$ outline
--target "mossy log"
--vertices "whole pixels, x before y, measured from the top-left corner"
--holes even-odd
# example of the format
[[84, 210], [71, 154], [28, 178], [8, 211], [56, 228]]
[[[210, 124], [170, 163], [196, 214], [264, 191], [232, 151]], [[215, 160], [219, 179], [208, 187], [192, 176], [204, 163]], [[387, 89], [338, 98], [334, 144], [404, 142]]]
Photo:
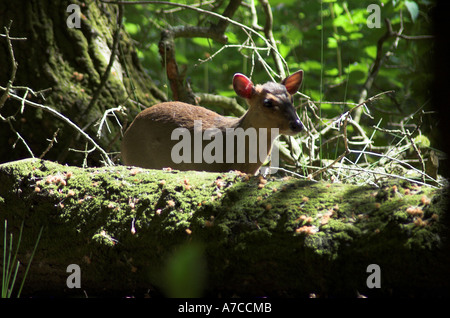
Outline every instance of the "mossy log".
[[[177, 296], [308, 296], [311, 292], [321, 296], [355, 296], [359, 293], [368, 296], [436, 296], [448, 294], [448, 254], [446, 248], [448, 230], [446, 210], [447, 188], [437, 189], [400, 181], [379, 187], [361, 186], [305, 181], [293, 178], [251, 177], [237, 172], [215, 173], [148, 170], [121, 166], [84, 169], [36, 159], [29, 159], [0, 165], [0, 221], [8, 220], [8, 232], [13, 232], [15, 239], [23, 221], [24, 228], [18, 256], [25, 268], [41, 227], [43, 232], [24, 286], [23, 295], [87, 296], [142, 296], [150, 290], [150, 295]], [[81, 288], [69, 289], [65, 283], [71, 273], [66, 271], [69, 264], [78, 264], [81, 270]], [[379, 266], [377, 277], [368, 268], [371, 263]], [[378, 287], [368, 286], [369, 280], [380, 278]]]

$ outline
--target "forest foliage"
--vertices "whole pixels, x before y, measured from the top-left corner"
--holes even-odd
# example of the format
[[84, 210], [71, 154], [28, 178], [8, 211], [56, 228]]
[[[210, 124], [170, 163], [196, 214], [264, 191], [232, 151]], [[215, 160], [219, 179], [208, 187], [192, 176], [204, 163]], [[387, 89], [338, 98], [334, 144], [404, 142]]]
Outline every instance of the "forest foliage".
[[[92, 67], [82, 74], [71, 68], [81, 62], [91, 62], [92, 46], [74, 61], [60, 61], [57, 48], [49, 56], [72, 77], [58, 80], [64, 85], [76, 88], [73, 95], [82, 92], [83, 100], [75, 95], [76, 104], [58, 90], [53, 97], [33, 102], [37, 109], [34, 124], [43, 130], [51, 118], [58, 118], [74, 137], [64, 145], [72, 145], [71, 140], [77, 139], [87, 144], [84, 149], [67, 147], [67, 158], [74, 153], [86, 159], [99, 153], [105, 164], [121, 164], [118, 152], [121, 134], [138, 112], [129, 105], [151, 107], [150, 100], [174, 100], [174, 95], [168, 77], [167, 60], [161, 56], [160, 45], [164, 31], [176, 29], [175, 56], [181, 82], [197, 96], [208, 95], [205, 106], [225, 115], [239, 116], [246, 107], [244, 101], [236, 97], [231, 80], [235, 73], [247, 74], [256, 84], [272, 80], [279, 81], [300, 68], [306, 73], [300, 92], [295, 95], [295, 104], [306, 130], [295, 137], [280, 137], [279, 142], [283, 149], [283, 172], [290, 176], [335, 182], [376, 185], [382, 189], [373, 199], [383, 200], [390, 195], [379, 185], [387, 178], [407, 180], [403, 186], [417, 189], [417, 184], [438, 187], [446, 185], [438, 169], [446, 157], [439, 144], [442, 120], [432, 107], [433, 59], [435, 47], [432, 29], [433, 2], [426, 0], [348, 0], [344, 1], [322, 0], [305, 1], [289, 0], [186, 0], [181, 2], [153, 1], [124, 4], [123, 27], [133, 39], [139, 60], [151, 80], [148, 84], [161, 90], [147, 100], [138, 99], [132, 90], [120, 94], [122, 105], [112, 103], [101, 105], [100, 112], [91, 112], [88, 116], [77, 110], [87, 106], [93, 92], [109, 101], [113, 85], [119, 86], [118, 92], [143, 84], [127, 74], [124, 46], [118, 45], [117, 55], [122, 67], [126, 85], [120, 86], [118, 78], [109, 85], [101, 86], [99, 78], [111, 79], [108, 73], [101, 74], [99, 57], [92, 57]], [[24, 117], [20, 118], [20, 107], [7, 106], [8, 93], [21, 92], [23, 98], [15, 103], [29, 111], [28, 95], [37, 87], [14, 87], [8, 92], [7, 83], [0, 80], [0, 124], [15, 136], [3, 144], [7, 148], [21, 148], [25, 154], [36, 152], [34, 144], [40, 144], [45, 150], [42, 156], [45, 160], [57, 158], [46, 154], [56, 139], [46, 140], [37, 134], [23, 134], [19, 128], [30, 124]], [[129, 40], [113, 21], [121, 16], [118, 4], [106, 0], [86, 1], [83, 12], [85, 20], [85, 30], [64, 30], [63, 34], [84, 43], [90, 43], [82, 32], [97, 31], [107, 38], [103, 52], [110, 52], [117, 34]], [[117, 175], [109, 172], [114, 190], [106, 194], [122, 193], [126, 198], [121, 204], [133, 211], [135, 203], [127, 191], [141, 191], [117, 182]], [[116, 212], [108, 202], [98, 201], [101, 208], [94, 206], [85, 194], [87, 187], [82, 186], [77, 206], [83, 202], [97, 212]], [[300, 199], [313, 210], [324, 207], [297, 195], [280, 200], [289, 204]], [[226, 37], [202, 32], [222, 21], [228, 22], [223, 32]], [[260, 210], [259, 196], [243, 208], [237, 204], [236, 210], [247, 218], [254, 202]], [[399, 211], [400, 219], [412, 220], [421, 208]], [[419, 232], [428, 224], [416, 217], [409, 225]], [[60, 191], [47, 192], [56, 196], [65, 196], [60, 203], [76, 194], [67, 188], [67, 194]], [[395, 184], [390, 193], [395, 197], [412, 194], [409, 188], [399, 193]], [[37, 197], [43, 193], [36, 183], [26, 189]], [[61, 36], [63, 49], [70, 52], [74, 43]], [[379, 209], [378, 203], [359, 201], [354, 194], [349, 199], [372, 206], [375, 212]], [[184, 191], [174, 190], [180, 201], [191, 201]], [[234, 204], [233, 195], [243, 201], [248, 198], [238, 190], [232, 194], [230, 203]], [[263, 210], [278, 217], [277, 210], [267, 203]], [[243, 107], [224, 107], [226, 102], [235, 99]], [[260, 180], [259, 190], [269, 181], [260, 176], [252, 181]], [[426, 212], [432, 225], [438, 219], [436, 215]], [[103, 191], [96, 181], [88, 180], [97, 191]], [[265, 189], [273, 195], [283, 193], [283, 188], [274, 190]], [[235, 11], [226, 13], [231, 3], [238, 3]], [[217, 102], [211, 102], [211, 95], [225, 97]], [[33, 73], [19, 63], [19, 72]], [[0, 41], [10, 36], [2, 29]], [[47, 33], [37, 40], [45, 38], [52, 42], [53, 38]], [[422, 197], [421, 205], [429, 205], [428, 198]], [[115, 28], [107, 29], [107, 18]], [[89, 124], [81, 125], [81, 121], [89, 117]], [[113, 7], [117, 16], [104, 8]], [[154, 204], [149, 200], [142, 200], [140, 204]], [[58, 103], [73, 109], [57, 108]], [[258, 240], [257, 247], [268, 248]], [[167, 200], [170, 210], [175, 201]], [[137, 170], [132, 169], [129, 175], [134, 177]], [[20, 50], [20, 46], [14, 42], [14, 50]], [[110, 128], [116, 128], [116, 132], [107, 134]], [[290, 215], [296, 221], [309, 222]], [[303, 211], [296, 208], [295, 213], [303, 215]], [[157, 240], [142, 240], [148, 242], [159, 244]], [[182, 234], [191, 235], [190, 229]], [[425, 262], [435, 261], [424, 257]], [[335, 200], [335, 194], [327, 197]], [[317, 183], [327, 189], [328, 185]]]
[[[179, 82], [196, 97], [201, 96], [200, 104], [225, 115], [240, 116], [247, 105], [235, 95], [231, 79], [235, 73], [247, 74], [256, 84], [271, 80], [278, 81], [301, 68], [305, 74], [300, 92], [295, 97], [295, 104], [306, 130], [295, 137], [280, 137], [278, 142], [282, 150], [283, 167], [292, 173], [305, 177], [355, 183], [376, 183], [381, 179], [392, 176], [437, 186], [444, 184], [439, 179], [438, 169], [445, 161], [445, 155], [439, 144], [439, 116], [432, 108], [431, 93], [434, 46], [432, 27], [433, 2], [425, 0], [342, 1], [324, 0], [318, 1], [268, 0], [210, 0], [177, 2], [159, 1], [130, 1], [123, 3], [123, 28], [132, 36], [139, 60], [151, 80], [148, 84], [157, 94], [147, 101], [136, 99], [136, 93], [129, 89], [122, 105], [115, 104], [101, 105], [102, 114], [96, 114], [97, 118], [89, 118], [89, 124], [81, 123], [78, 133], [98, 150], [106, 163], [119, 163], [120, 131], [125, 129], [140, 109], [129, 107], [132, 103], [149, 108], [155, 100], [172, 100], [178, 98], [178, 92], [174, 92], [169, 73], [168, 58], [161, 55], [161, 44], [166, 30], [174, 33], [175, 62], [179, 70], [177, 74]], [[45, 140], [26, 140], [3, 113], [2, 122], [18, 136], [12, 147], [29, 142], [47, 144]], [[100, 127], [116, 128], [117, 134], [90, 136], [80, 131], [93, 124]], [[90, 6], [120, 8], [115, 1], [102, 0], [83, 7], [85, 20], [92, 18], [87, 11]], [[103, 96], [100, 87], [82, 87], [83, 96]], [[70, 79], [83, 83], [83, 76], [76, 70]], [[108, 144], [108, 150], [103, 151], [93, 140], [98, 140], [100, 145]], [[117, 54], [121, 60], [124, 48], [118, 45]], [[211, 96], [221, 96], [216, 102], [211, 102]], [[233, 107], [225, 107], [225, 101], [232, 101]], [[139, 84], [129, 78], [130, 87]], [[127, 67], [122, 59], [123, 66], [125, 78]], [[119, 18], [109, 15], [109, 21]], [[111, 39], [117, 33], [111, 29]], [[236, 106], [235, 99], [243, 106]]]
[[[303, 84], [295, 102], [308, 131], [293, 140], [283, 139], [297, 163], [291, 162], [291, 168], [302, 166], [298, 171], [305, 175], [312, 173], [311, 166], [324, 164], [324, 159], [334, 160], [347, 150], [346, 156], [341, 158], [341, 163], [360, 163], [367, 168], [382, 166], [384, 174], [391, 174], [393, 170], [385, 169], [387, 162], [393, 163], [396, 170], [405, 168], [411, 171], [411, 165], [422, 171], [427, 170], [426, 176], [418, 174], [423, 181], [435, 183], [437, 176], [430, 163], [444, 157], [436, 143], [438, 118], [432, 110], [431, 99], [433, 42], [431, 13], [433, 8], [432, 1], [389, 0], [377, 1], [310, 1], [270, 0], [271, 18], [265, 10], [266, 1], [244, 1], [231, 19], [253, 28], [263, 36], [259, 37], [237, 25], [230, 24], [225, 33], [228, 39], [226, 44], [202, 37], [181, 37], [176, 39], [176, 60], [187, 82], [195, 93], [210, 93], [234, 98], [231, 80], [234, 73], [246, 73], [258, 84], [272, 79], [280, 82], [284, 71], [288, 74], [300, 69], [306, 71]], [[178, 26], [208, 26], [214, 18], [182, 7], [158, 4], [126, 5], [125, 28], [137, 41], [139, 57], [153, 79], [158, 82], [170, 99], [171, 95], [164, 67], [158, 48], [162, 30]], [[272, 19], [272, 31], [279, 54], [282, 58], [283, 69], [279, 68], [263, 38], [267, 20]], [[186, 4], [214, 12], [222, 13], [229, 1], [187, 1]], [[341, 172], [332, 172], [328, 177], [335, 177]], [[215, 111], [227, 114], [218, 106]], [[348, 116], [346, 111], [357, 109]]]

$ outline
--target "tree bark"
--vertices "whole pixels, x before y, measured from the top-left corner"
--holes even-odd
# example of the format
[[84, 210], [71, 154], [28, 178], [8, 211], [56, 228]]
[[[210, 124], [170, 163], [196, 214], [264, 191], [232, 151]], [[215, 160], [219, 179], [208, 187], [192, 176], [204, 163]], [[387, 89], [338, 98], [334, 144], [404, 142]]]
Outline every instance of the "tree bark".
[[[0, 221], [8, 220], [8, 230], [16, 237], [22, 221], [24, 230], [18, 256], [24, 268], [27, 264], [39, 230], [44, 229], [24, 287], [23, 295], [70, 296], [102, 296], [109, 295], [143, 297], [150, 289], [152, 295], [177, 296], [307, 296], [311, 293], [321, 296], [355, 296], [359, 293], [366, 296], [437, 297], [449, 294], [448, 215], [446, 209], [449, 188], [436, 189], [403, 182], [387, 184], [379, 188], [303, 181], [292, 178], [272, 178], [250, 177], [236, 172], [214, 173], [147, 170], [122, 166], [86, 169], [61, 165], [48, 161], [30, 159], [0, 165]], [[66, 270], [70, 264], [78, 264], [81, 270], [81, 289], [67, 287], [66, 281], [70, 274]], [[380, 288], [370, 288], [368, 282], [376, 283], [379, 277]], [[371, 268], [371, 263], [379, 266], [378, 276]]]

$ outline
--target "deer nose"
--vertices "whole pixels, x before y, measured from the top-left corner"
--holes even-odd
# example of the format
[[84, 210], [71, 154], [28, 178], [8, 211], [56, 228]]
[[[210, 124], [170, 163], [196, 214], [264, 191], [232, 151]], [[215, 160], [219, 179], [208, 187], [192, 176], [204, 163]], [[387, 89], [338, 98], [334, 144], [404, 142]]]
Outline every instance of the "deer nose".
[[295, 120], [290, 122], [289, 127], [292, 131], [297, 133], [303, 130], [303, 125], [299, 118]]

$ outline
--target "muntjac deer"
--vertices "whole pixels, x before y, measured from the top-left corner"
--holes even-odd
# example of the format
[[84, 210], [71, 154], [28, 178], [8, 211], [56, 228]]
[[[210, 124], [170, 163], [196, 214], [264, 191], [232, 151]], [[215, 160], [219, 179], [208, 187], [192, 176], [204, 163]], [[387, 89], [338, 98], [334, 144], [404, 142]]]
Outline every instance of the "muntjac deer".
[[[122, 158], [125, 165], [157, 169], [168, 167], [179, 170], [192, 170], [216, 172], [224, 172], [235, 170], [250, 174], [255, 174], [264, 162], [271, 150], [273, 141], [279, 133], [287, 135], [296, 135], [304, 128], [294, 108], [292, 95], [297, 92], [301, 84], [304, 72], [300, 70], [285, 78], [280, 84], [271, 82], [256, 86], [245, 75], [237, 73], [233, 79], [233, 87], [238, 96], [245, 98], [249, 106], [247, 112], [240, 118], [225, 117], [205, 108], [180, 102], [166, 102], [155, 105], [140, 112], [125, 133], [122, 143]], [[245, 131], [244, 137], [238, 143], [234, 143], [236, 136], [232, 133]], [[211, 140], [214, 136], [214, 140], [205, 145], [204, 140]], [[184, 137], [183, 141], [178, 141], [180, 136]]]

